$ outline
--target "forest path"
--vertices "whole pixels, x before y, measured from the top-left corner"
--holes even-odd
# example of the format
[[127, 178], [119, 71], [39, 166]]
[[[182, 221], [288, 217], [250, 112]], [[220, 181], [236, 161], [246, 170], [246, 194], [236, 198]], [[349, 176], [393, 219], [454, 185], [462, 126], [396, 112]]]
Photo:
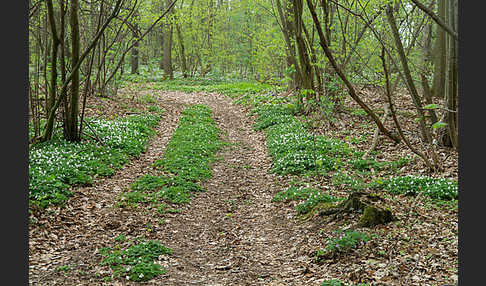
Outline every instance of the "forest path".
[[[154, 236], [173, 249], [175, 254], [169, 264], [169, 274], [162, 280], [164, 285], [308, 285], [310, 278], [304, 275], [310, 258], [302, 254], [299, 246], [307, 244], [305, 232], [311, 231], [312, 225], [300, 224], [289, 218], [294, 213], [271, 202], [274, 194], [284, 188], [279, 177], [269, 173], [272, 163], [266, 152], [264, 133], [252, 130], [253, 122], [246, 114], [242, 107], [232, 103], [229, 98], [219, 95], [202, 96], [187, 94], [182, 103], [194, 103], [207, 104], [212, 110], [216, 125], [221, 129], [223, 136], [222, 140], [231, 143], [217, 154], [223, 158], [212, 165], [213, 177], [203, 184], [207, 192], [198, 194], [181, 214], [175, 216], [166, 223], [167, 230], [155, 234]], [[167, 97], [171, 99], [177, 100], [177, 93], [172, 93]]]
[[[280, 206], [271, 202], [273, 195], [289, 185], [281, 178], [269, 173], [271, 161], [266, 152], [264, 134], [252, 130], [252, 119], [247, 116], [245, 110], [223, 95], [186, 94], [179, 92], [159, 92], [159, 104], [166, 110], [159, 125], [156, 137], [151, 140], [147, 152], [111, 177], [99, 179], [90, 187], [80, 187], [65, 208], [57, 209], [55, 214], [43, 216], [39, 222], [30, 227], [29, 269], [30, 283], [34, 285], [133, 285], [116, 281], [109, 283], [96, 276], [101, 268], [98, 264], [101, 258], [97, 249], [113, 245], [113, 238], [121, 234], [131, 237], [143, 236], [149, 239], [158, 239], [165, 245], [173, 249], [174, 253], [164, 262], [168, 272], [143, 284], [150, 285], [314, 285], [325, 278], [325, 267], [317, 267], [311, 263], [309, 232], [317, 232], [318, 226], [311, 222], [296, 222], [295, 213], [291, 208]], [[165, 214], [162, 221], [155, 210], [122, 208], [115, 207], [122, 193], [140, 176], [154, 172], [151, 164], [162, 155], [177, 125], [180, 112], [189, 104], [205, 104], [211, 107], [216, 124], [222, 130], [222, 139], [232, 144], [223, 148], [217, 155], [223, 157], [212, 165], [213, 177], [202, 184], [206, 191], [195, 195], [189, 204], [181, 206], [182, 213]], [[72, 265], [74, 270], [64, 274], [54, 270], [61, 265]], [[319, 276], [312, 275], [312, 272], [321, 272]]]

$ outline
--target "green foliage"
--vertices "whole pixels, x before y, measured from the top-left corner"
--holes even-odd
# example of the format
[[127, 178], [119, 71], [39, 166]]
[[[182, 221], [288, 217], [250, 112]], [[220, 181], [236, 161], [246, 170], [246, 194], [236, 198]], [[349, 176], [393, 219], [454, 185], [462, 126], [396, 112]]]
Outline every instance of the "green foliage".
[[132, 184], [131, 185], [131, 189], [135, 190], [136, 191], [152, 191], [160, 188], [166, 185], [166, 179], [165, 177], [157, 176], [147, 174], [139, 178]]
[[[343, 282], [337, 279], [333, 279], [331, 280], [327, 280], [322, 282], [321, 286], [345, 286], [347, 285]], [[370, 286], [370, 284], [362, 283], [357, 283], [359, 284], [348, 285], [351, 286]]]
[[354, 248], [356, 248], [370, 240], [370, 236], [368, 234], [353, 230], [349, 230], [344, 232], [337, 230], [338, 237], [334, 238], [329, 238], [327, 245], [325, 249], [318, 249], [315, 254], [315, 256], [318, 261], [323, 259], [324, 257], [328, 257], [347, 252]]
[[143, 95], [143, 96], [139, 98], [139, 102], [141, 103], [148, 104], [153, 104], [157, 102], [156, 98], [152, 95], [150, 94], [147, 94]]
[[[250, 97], [261, 97], [261, 94], [282, 90], [282, 88], [276, 87], [269, 84], [260, 83], [255, 81], [239, 80], [224, 78], [202, 78], [194, 77], [192, 78], [177, 78], [169, 80], [161, 81], [156, 82], [154, 88], [160, 90], [177, 91], [181, 91], [189, 93], [194, 92], [219, 93], [232, 97], [244, 95], [247, 100]], [[266, 97], [268, 100], [269, 96]]]
[[196, 182], [184, 179], [183, 177], [177, 176], [172, 177], [162, 176], [144, 175], [131, 185], [132, 191], [123, 194], [122, 200], [131, 205], [146, 202], [155, 202], [162, 200], [172, 203], [179, 204], [189, 202], [193, 192], [203, 191], [202, 187]]
[[355, 176], [351, 176], [346, 174], [343, 172], [338, 172], [333, 175], [332, 180], [332, 184], [336, 186], [344, 186], [348, 187], [352, 190], [357, 191], [363, 190], [366, 186], [366, 184], [359, 178]]
[[[137, 179], [131, 186], [132, 192], [128, 192], [123, 195], [122, 202], [124, 201], [128, 204], [135, 204], [145, 202], [157, 202], [161, 200], [169, 203], [180, 204], [189, 202], [194, 192], [204, 191], [197, 181], [210, 178], [212, 175], [210, 165], [215, 159], [214, 153], [221, 147], [223, 143], [219, 138], [219, 130], [215, 125], [214, 121], [211, 116], [211, 110], [206, 105], [195, 105], [184, 110], [180, 119], [179, 124], [172, 137], [167, 147], [166, 152], [162, 158], [157, 160], [154, 165], [170, 175], [156, 175], [147, 174]], [[166, 208], [165, 207], [158, 209], [159, 213], [164, 213]]]
[[153, 112], [158, 114], [162, 114], [164, 111], [163, 109], [156, 105], [150, 105], [149, 107], [148, 105], [148, 110], [149, 112]]
[[458, 199], [458, 182], [453, 180], [440, 178], [434, 178], [422, 176], [401, 176], [399, 177], [391, 177], [390, 179], [382, 180], [378, 179], [373, 182], [373, 187], [384, 189], [393, 194], [415, 195], [419, 193], [422, 193], [434, 199], [449, 200]]
[[211, 110], [206, 105], [195, 105], [183, 111], [178, 127], [175, 131], [167, 147], [166, 153], [158, 163], [164, 171], [168, 172], [185, 179], [195, 181], [203, 179], [209, 179], [212, 175], [210, 165], [215, 159], [214, 153], [223, 145], [219, 138], [219, 130], [214, 123], [214, 121], [211, 117]]
[[108, 147], [120, 150], [124, 153], [134, 156], [136, 156], [145, 151], [148, 139], [155, 134], [153, 128], [159, 123], [160, 115], [148, 114], [146, 115], [133, 115], [119, 120], [87, 119], [86, 121], [90, 128], [86, 128], [85, 132], [93, 138], [99, 138], [107, 148]]
[[331, 196], [327, 194], [322, 194], [318, 189], [312, 188], [308, 188], [298, 187], [292, 186], [286, 190], [277, 193], [271, 201], [278, 202], [296, 201], [298, 200], [303, 201], [295, 207], [299, 214], [305, 214], [311, 211], [313, 207], [320, 203], [336, 202], [342, 199]]
[[172, 254], [172, 250], [166, 247], [156, 240], [151, 240], [149, 241], [131, 245], [127, 248], [122, 250], [120, 246], [116, 246], [113, 248], [105, 247], [100, 249], [100, 253], [103, 258], [101, 264], [110, 266], [113, 271], [113, 278], [124, 278], [131, 281], [147, 281], [159, 275], [166, 273], [166, 270], [154, 262], [158, 259], [160, 255], [165, 255]]
[[46, 207], [51, 204], [59, 204], [65, 202], [72, 193], [69, 187], [80, 184], [90, 184], [94, 176], [108, 176], [113, 174], [115, 169], [119, 169], [128, 162], [131, 156], [137, 156], [145, 150], [148, 139], [155, 133], [151, 130], [160, 121], [160, 116], [152, 115], [139, 115], [116, 120], [86, 119], [92, 130], [85, 132], [95, 138], [99, 138], [103, 144], [84, 136], [82, 142], [68, 142], [62, 139], [55, 139], [32, 146], [29, 151], [29, 195], [30, 203], [42, 207]]
[[356, 109], [351, 112], [351, 115], [360, 116], [367, 116], [367, 115], [366, 111], [360, 108], [358, 109]]
[[344, 286], [344, 284], [340, 281], [336, 279], [331, 279], [333, 280], [327, 280], [322, 282], [321, 286]]
[[[280, 105], [266, 104], [259, 107], [253, 111], [259, 116], [257, 121], [253, 127], [256, 130], [262, 130], [271, 126], [278, 124], [294, 122], [297, 123], [297, 121], [293, 115], [292, 109], [287, 105]], [[304, 126], [302, 123], [301, 130]]]
[[377, 162], [376, 160], [372, 159], [355, 159], [349, 161], [350, 166], [357, 170], [364, 171], [368, 171], [372, 169], [377, 170], [382, 170], [385, 165], [385, 163], [381, 162]]
[[342, 163], [343, 159], [350, 156], [352, 152], [348, 144], [339, 140], [330, 138], [323, 136], [315, 136], [308, 133], [304, 124], [292, 115], [292, 111], [289, 106], [275, 105], [265, 105], [254, 110], [259, 116], [254, 126], [255, 129], [264, 129], [267, 135], [267, 147], [270, 154], [274, 159], [272, 171], [278, 174], [300, 174], [317, 170], [321, 172], [329, 171], [337, 169]]
[[432, 128], [435, 129], [439, 129], [447, 126], [448, 124], [448, 123], [437, 121], [439, 122], [434, 122], [436, 123], [432, 124]]
[[370, 238], [367, 234], [354, 230], [350, 230], [343, 233], [341, 232], [339, 237], [331, 239], [329, 239], [328, 243], [325, 249], [328, 252], [344, 252], [349, 250], [358, 246], [359, 243], [363, 243], [368, 242]]
[[67, 265], [64, 265], [56, 267], [56, 271], [59, 272], [67, 272], [71, 270], [72, 270], [71, 266]]

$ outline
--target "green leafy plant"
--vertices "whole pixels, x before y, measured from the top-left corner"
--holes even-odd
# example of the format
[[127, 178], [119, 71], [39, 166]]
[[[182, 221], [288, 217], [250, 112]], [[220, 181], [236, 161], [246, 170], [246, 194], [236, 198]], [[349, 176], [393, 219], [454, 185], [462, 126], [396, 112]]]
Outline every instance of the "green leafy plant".
[[361, 244], [363, 244], [370, 240], [370, 236], [365, 233], [353, 230], [349, 230], [344, 232], [337, 230], [338, 237], [328, 239], [327, 246], [323, 249], [318, 249], [315, 254], [316, 260], [321, 260], [326, 257], [330, 257], [334, 256], [338, 254], [347, 252], [354, 248], [358, 247]]
[[383, 180], [376, 179], [372, 185], [376, 188], [382, 188], [393, 194], [415, 195], [419, 193], [422, 193], [434, 199], [449, 200], [458, 199], [458, 182], [453, 180], [440, 178], [434, 178], [423, 176], [400, 176], [398, 177], [393, 177]]
[[383, 169], [386, 163], [382, 162], [377, 162], [376, 160], [372, 159], [353, 159], [348, 162], [350, 166], [357, 170], [362, 171], [368, 171], [372, 169], [379, 170]]
[[[203, 191], [203, 188], [199, 185], [199, 181], [207, 179], [212, 176], [210, 164], [216, 160], [214, 153], [224, 144], [219, 138], [219, 132], [211, 116], [211, 110], [206, 105], [194, 105], [184, 110], [179, 121], [179, 125], [175, 131], [167, 147], [166, 152], [161, 159], [157, 160], [153, 165], [163, 170], [167, 175], [153, 175], [147, 174], [137, 179], [131, 186], [132, 192], [125, 193], [122, 199], [130, 203], [153, 202], [163, 201], [176, 204], [188, 203], [191, 199], [194, 192]], [[168, 212], [163, 208], [159, 208], [157, 212], [162, 213]]]
[[327, 194], [323, 194], [317, 189], [313, 188], [309, 188], [297, 187], [293, 186], [285, 190], [280, 192], [275, 195], [272, 201], [276, 202], [285, 201], [293, 201], [298, 200], [303, 201], [296, 206], [296, 211], [300, 214], [305, 214], [311, 211], [313, 207], [314, 207], [320, 203], [338, 202], [342, 199], [331, 196]]
[[214, 153], [222, 146], [222, 142], [219, 138], [219, 129], [215, 126], [214, 121], [211, 117], [211, 112], [210, 108], [204, 105], [195, 105], [182, 111], [182, 116], [179, 122], [179, 125], [175, 131], [169, 143], [165, 154], [158, 164], [165, 171], [181, 177], [187, 180], [197, 180], [210, 178], [212, 176], [209, 164], [215, 160]]
[[321, 286], [345, 286], [342, 281], [335, 279], [331, 279], [333, 280], [327, 280], [322, 282]]
[[336, 173], [335, 173], [332, 178], [332, 184], [335, 186], [344, 186], [350, 188], [351, 190], [358, 191], [362, 190], [366, 188], [366, 184], [359, 178], [358, 177], [349, 175], [341, 171]]
[[[327, 280], [322, 282], [321, 286], [345, 286], [347, 285], [343, 282], [337, 279], [333, 279], [331, 280]], [[370, 286], [370, 284], [363, 283], [360, 283], [351, 285], [349, 286]]]
[[[265, 102], [273, 98], [264, 95], [269, 93], [283, 90], [283, 87], [275, 86], [254, 81], [227, 78], [201, 77], [194, 77], [190, 78], [176, 78], [169, 80], [155, 82], [155, 89], [161, 90], [180, 91], [191, 93], [192, 92], [220, 93], [233, 98], [239, 95], [239, 101], [241, 104], [254, 105], [258, 102]], [[145, 82], [149, 80], [145, 78], [137, 77], [132, 78], [128, 77], [125, 79], [129, 81], [138, 80]]]
[[73, 268], [69, 265], [64, 265], [56, 267], [56, 271], [61, 272], [67, 272], [71, 270]]
[[116, 246], [113, 248], [105, 247], [100, 249], [100, 253], [103, 258], [101, 264], [110, 266], [113, 271], [113, 278], [119, 279], [124, 278], [131, 281], [147, 281], [159, 275], [163, 274], [167, 271], [154, 261], [158, 260], [160, 255], [165, 255], [172, 254], [172, 250], [166, 247], [156, 240], [151, 240], [146, 242], [142, 241], [141, 243], [135, 244], [134, 243], [127, 248], [122, 250], [120, 246]]
[[72, 195], [71, 186], [82, 184], [90, 184], [95, 176], [109, 176], [128, 162], [131, 157], [137, 157], [145, 150], [149, 138], [154, 135], [153, 129], [160, 119], [160, 115], [137, 115], [115, 120], [93, 119], [85, 119], [90, 128], [86, 130], [81, 142], [68, 142], [62, 139], [55, 138], [50, 141], [33, 145], [29, 150], [29, 200], [31, 205], [36, 205], [44, 208], [51, 204], [60, 204], [64, 202]]
[[272, 172], [279, 174], [300, 174], [313, 171], [325, 172], [335, 170], [342, 165], [344, 158], [351, 156], [352, 152], [348, 144], [339, 140], [325, 137], [326, 136], [316, 136], [309, 134], [304, 123], [300, 122], [292, 113], [288, 106], [274, 105], [265, 105], [254, 110], [259, 116], [254, 126], [255, 129], [264, 129], [267, 136], [267, 147], [271, 156], [273, 157], [273, 165]]

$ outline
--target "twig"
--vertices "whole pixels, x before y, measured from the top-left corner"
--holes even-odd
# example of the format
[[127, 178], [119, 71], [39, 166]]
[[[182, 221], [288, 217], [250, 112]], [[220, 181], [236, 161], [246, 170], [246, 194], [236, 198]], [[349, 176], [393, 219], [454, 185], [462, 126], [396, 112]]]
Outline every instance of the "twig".
[[[379, 135], [379, 131], [380, 131], [378, 127], [376, 127], [374, 133], [374, 135], [371, 147], [366, 151], [362, 158], [362, 159], [366, 159], [369, 155], [377, 146]], [[384, 124], [390, 112], [389, 106], [386, 102], [384, 105], [384, 114], [381, 120]]]
[[95, 131], [88, 123], [85, 119], [84, 122], [85, 122], [87, 127], [93, 132], [94, 137], [89, 134], [85, 133], [84, 134], [91, 138], [95, 140], [104, 146], [106, 146], [105, 144], [100, 138]]

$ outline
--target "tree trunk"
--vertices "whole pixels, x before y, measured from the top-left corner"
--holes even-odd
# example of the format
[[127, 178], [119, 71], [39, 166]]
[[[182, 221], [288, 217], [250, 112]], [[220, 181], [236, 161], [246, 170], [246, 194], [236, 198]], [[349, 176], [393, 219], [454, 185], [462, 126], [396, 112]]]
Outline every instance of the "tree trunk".
[[366, 112], [377, 125], [377, 126], [383, 134], [391, 139], [396, 143], [400, 143], [400, 139], [397, 136], [393, 134], [387, 129], [385, 127], [381, 121], [377, 116], [361, 99], [357, 94], [354, 88], [345, 75], [339, 67], [327, 44], [320, 22], [318, 18], [311, 0], [307, 0], [307, 4], [320, 39], [320, 44], [323, 49], [326, 56], [333, 67], [335, 71], [344, 83], [348, 89], [348, 92], [352, 99], [356, 101], [361, 108], [366, 111]]
[[[457, 54], [457, 46], [458, 42], [451, 36], [447, 35], [449, 53], [448, 54], [449, 57], [448, 62], [448, 82], [446, 96], [447, 110], [448, 108], [446, 119], [447, 117], [448, 130], [449, 136], [453, 147], [457, 149], [458, 147], [458, 118], [457, 114], [458, 94], [458, 77]], [[457, 30], [457, 0], [450, 0], [448, 7], [449, 19], [449, 23], [456, 32]]]
[[[137, 42], [131, 50], [131, 56], [130, 60], [131, 64], [131, 74], [138, 74], [139, 60], [139, 43]], [[134, 26], [132, 34], [135, 41], [139, 34], [139, 29], [138, 24], [135, 23]]]
[[[79, 98], [79, 89], [80, 85], [79, 69], [73, 70], [73, 74], [71, 82], [71, 93], [69, 103], [69, 111], [67, 115], [67, 123], [66, 121], [67, 129], [66, 140], [71, 141], [79, 141], [80, 137], [78, 131]], [[78, 0], [71, 0], [70, 20], [71, 32], [71, 46], [72, 50], [71, 57], [72, 66], [76, 66], [79, 62], [80, 50], [80, 45], [79, 22], [78, 18], [79, 4]]]
[[398, 52], [404, 75], [406, 84], [411, 96], [415, 106], [419, 119], [419, 125], [421, 134], [424, 141], [428, 143], [432, 142], [430, 133], [426, 126], [425, 117], [422, 104], [416, 88], [411, 75], [407, 60], [396, 24], [394, 19], [392, 6], [388, 6], [386, 10], [387, 19], [391, 28], [396, 47]]
[[298, 64], [296, 55], [295, 48], [292, 37], [293, 35], [291, 25], [287, 15], [283, 11], [280, 0], [276, 0], [277, 11], [278, 11], [281, 22], [281, 27], [284, 38], [286, 45], [286, 56], [287, 63], [289, 68], [293, 69], [291, 73], [292, 80], [289, 86], [290, 89], [294, 89], [298, 90], [301, 86], [302, 76], [299, 63]]
[[188, 74], [187, 73], [187, 68], [185, 52], [184, 39], [182, 35], [181, 29], [179, 24], [177, 22], [176, 25], [176, 30], [178, 38], [180, 53], [181, 67], [181, 71], [183, 75], [184, 78], [187, 78]]
[[[48, 0], [46, 1], [48, 12], [49, 24], [51, 28], [52, 37], [51, 56], [51, 71], [50, 86], [49, 93], [46, 99], [46, 114], [50, 113], [54, 105], [56, 96], [57, 82], [57, 60], [58, 48], [60, 44], [59, 38], [57, 34], [56, 24], [54, 16], [54, 11], [53, 7], [52, 0]], [[50, 136], [46, 139], [50, 139]]]
[[[424, 31], [426, 35], [423, 38], [423, 46], [422, 65], [422, 69], [420, 73], [421, 82], [422, 86], [424, 99], [427, 104], [432, 104], [432, 92], [427, 79], [427, 75], [428, 75], [427, 71], [428, 65], [431, 59], [431, 47], [432, 27], [432, 23], [428, 23]], [[437, 115], [433, 109], [429, 109], [428, 111], [430, 118], [432, 124], [438, 121]]]
[[[173, 78], [172, 57], [171, 53], [172, 47], [172, 25], [170, 17], [163, 26], [163, 52], [162, 65], [164, 72], [164, 76], [171, 79]], [[172, 3], [171, 2], [170, 0], [165, 0], [165, 7], [170, 7], [168, 6]], [[172, 14], [172, 9], [168, 14]]]
[[[444, 29], [437, 27], [437, 36], [434, 49], [434, 71], [433, 88], [432, 88], [434, 96], [440, 98], [444, 98], [446, 77], [446, 62], [447, 58], [446, 51], [446, 33]], [[445, 23], [447, 19], [446, 16], [446, 6], [448, 0], [439, 0], [438, 3], [439, 16]]]
[[294, 28], [295, 38], [297, 46], [302, 75], [301, 82], [302, 80], [302, 88], [308, 90], [313, 90], [313, 72], [306, 46], [302, 33], [303, 22], [302, 18], [303, 8], [303, 0], [293, 0], [293, 8], [294, 22], [293, 20]]

